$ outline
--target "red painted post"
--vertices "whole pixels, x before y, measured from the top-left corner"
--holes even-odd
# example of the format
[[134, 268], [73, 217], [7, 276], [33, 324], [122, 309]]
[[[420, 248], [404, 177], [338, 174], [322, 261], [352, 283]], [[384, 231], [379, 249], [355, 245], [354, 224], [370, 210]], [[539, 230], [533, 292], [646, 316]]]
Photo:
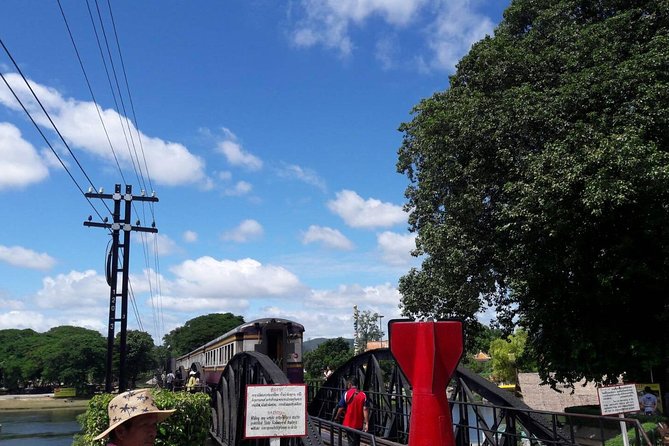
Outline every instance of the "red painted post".
[[446, 388], [463, 352], [463, 332], [462, 321], [420, 322], [396, 320], [389, 322], [390, 340], [390, 350], [412, 386], [412, 402], [410, 419], [409, 446], [455, 446], [451, 416], [446, 395]]

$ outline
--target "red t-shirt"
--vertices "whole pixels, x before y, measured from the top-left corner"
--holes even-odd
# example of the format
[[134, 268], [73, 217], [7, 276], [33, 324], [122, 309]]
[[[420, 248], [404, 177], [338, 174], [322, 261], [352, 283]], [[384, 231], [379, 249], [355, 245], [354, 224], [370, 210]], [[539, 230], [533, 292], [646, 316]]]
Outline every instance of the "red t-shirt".
[[343, 425], [355, 429], [362, 430], [364, 421], [363, 408], [367, 406], [366, 395], [363, 391], [359, 391], [355, 388], [351, 388], [346, 392], [344, 396], [346, 404], [346, 410]]

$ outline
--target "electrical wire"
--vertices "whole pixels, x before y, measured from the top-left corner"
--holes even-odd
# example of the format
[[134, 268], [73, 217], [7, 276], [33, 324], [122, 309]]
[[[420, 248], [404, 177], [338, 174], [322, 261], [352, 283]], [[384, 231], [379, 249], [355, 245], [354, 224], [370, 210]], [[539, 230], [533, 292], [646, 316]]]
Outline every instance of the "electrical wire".
[[[30, 84], [19, 66], [2, 39], [0, 37], [0, 44], [11, 61], [19, 74], [25, 83], [47, 118], [65, 146], [77, 165], [88, 181], [91, 187], [95, 189], [93, 182], [88, 175], [63, 136], [44, 106]], [[12, 92], [13, 96], [19, 100], [18, 97], [7, 81], [3, 75], [3, 79]], [[103, 200], [103, 203], [109, 212], [111, 215], [111, 210]], [[21, 101], [21, 106], [27, 114], [27, 110]], [[31, 121], [35, 122], [31, 117]], [[79, 190], [83, 191], [79, 186]]]
[[[132, 161], [133, 160], [132, 164], [140, 187], [146, 189], [146, 185], [143, 179], [144, 178], [136, 147], [130, 125], [130, 123], [123, 98], [116, 70], [107, 35], [99, 5], [98, 0], [95, 0], [95, 4], [106, 49], [110, 64], [112, 68], [111, 72], [112, 72], [118, 93], [121, 106], [122, 114], [125, 120], [128, 130], [128, 134], [130, 138], [130, 144], [128, 148]], [[135, 159], [132, 153], [129, 148], [131, 144]]]
[[[110, 0], [107, 0], [107, 3], [109, 11], [116, 42], [118, 52], [125, 81], [126, 87], [136, 129], [144, 163], [147, 178], [151, 191], [154, 191], [149, 170], [143, 145], [141, 136], [139, 133], [139, 125], [131, 93], [128, 79], [123, 57], [122, 54], [115, 20], [114, 18]], [[153, 203], [150, 203], [151, 210], [153, 211]]]
[[26, 114], [53, 153], [76, 186], [101, 220], [103, 220], [102, 216], [90, 199], [86, 196], [84, 191], [66, 165], [53, 147], [50, 142], [25, 106], [7, 80], [2, 72], [0, 72], [0, 76], [12, 94]]
[[122, 179], [125, 184], [127, 183], [114, 148], [107, 128], [100, 112], [100, 108], [96, 99], [79, 51], [72, 32], [68, 22], [60, 0], [57, 0], [60, 11], [66, 27], [84, 77], [98, 116], [102, 126], [111, 150], [116, 164]]

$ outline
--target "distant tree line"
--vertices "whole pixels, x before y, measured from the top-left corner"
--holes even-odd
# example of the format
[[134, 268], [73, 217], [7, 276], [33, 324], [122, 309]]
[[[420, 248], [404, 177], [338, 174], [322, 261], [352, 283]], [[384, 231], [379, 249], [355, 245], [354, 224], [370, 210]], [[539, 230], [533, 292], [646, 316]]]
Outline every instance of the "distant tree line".
[[[82, 388], [90, 384], [98, 384], [104, 382], [107, 348], [106, 337], [97, 331], [75, 326], [59, 326], [42, 333], [29, 329], [10, 329], [0, 330], [0, 386], [14, 392], [29, 387], [49, 387], [60, 385]], [[216, 313], [195, 317], [163, 336], [163, 345], [156, 346], [150, 334], [142, 331], [127, 330], [127, 376], [131, 387], [137, 387], [138, 379], [167, 369], [168, 359], [182, 355], [244, 323], [243, 317], [229, 313]], [[114, 373], [118, 371], [120, 337], [118, 333], [115, 340]]]

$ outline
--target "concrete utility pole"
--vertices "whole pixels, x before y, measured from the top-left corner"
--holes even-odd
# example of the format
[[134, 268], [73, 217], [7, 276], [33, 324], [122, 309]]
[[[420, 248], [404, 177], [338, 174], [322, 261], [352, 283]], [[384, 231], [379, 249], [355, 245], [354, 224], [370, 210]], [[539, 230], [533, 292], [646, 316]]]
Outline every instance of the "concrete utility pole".
[[[120, 337], [120, 353], [119, 392], [124, 392], [127, 388], [126, 359], [127, 355], [127, 321], [130, 235], [131, 231], [158, 233], [154, 222], [150, 228], [140, 226], [139, 219], [136, 226], [131, 226], [131, 205], [133, 200], [139, 201], [158, 202], [158, 197], [132, 196], [132, 185], [126, 185], [125, 194], [121, 194], [121, 185], [116, 183], [114, 194], [104, 194], [101, 188], [99, 193], [89, 192], [84, 195], [89, 198], [110, 199], [114, 200], [113, 223], [108, 223], [106, 217], [104, 222], [92, 222], [90, 218], [82, 224], [89, 227], [99, 227], [111, 229], [112, 245], [108, 256], [106, 276], [110, 289], [110, 299], [107, 346], [106, 371], [105, 391], [109, 394], [112, 390], [112, 373], [115, 324], [121, 322]], [[121, 297], [121, 319], [116, 318], [116, 305], [118, 297]], [[119, 273], [121, 276], [121, 293], [117, 293]], [[121, 201], [125, 202], [123, 218], [121, 220]], [[123, 230], [123, 243], [119, 245], [120, 231]], [[121, 254], [123, 261], [119, 268], [119, 258]]]

